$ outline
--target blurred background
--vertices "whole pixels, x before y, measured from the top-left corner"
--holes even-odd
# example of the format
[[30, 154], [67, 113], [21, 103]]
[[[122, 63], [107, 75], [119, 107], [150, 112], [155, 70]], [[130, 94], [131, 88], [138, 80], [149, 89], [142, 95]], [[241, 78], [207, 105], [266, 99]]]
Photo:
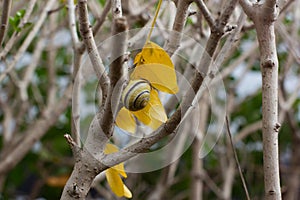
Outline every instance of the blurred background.
[[[5, 5], [11, 3], [6, 30], [1, 42], [0, 55], [0, 199], [59, 199], [65, 184], [72, 170], [74, 163], [71, 150], [62, 135], [72, 132], [71, 104], [72, 90], [72, 83], [76, 78], [74, 63], [77, 55], [75, 51], [69, 26], [68, 2], [64, 0], [57, 1], [17, 0], [0, 0], [2, 18], [9, 9]], [[177, 146], [182, 155], [175, 159], [170, 165], [140, 173], [129, 173], [125, 182], [133, 194], [133, 199], [190, 199], [193, 191], [198, 190], [202, 199], [246, 199], [226, 129], [217, 128], [217, 117], [229, 115], [231, 132], [242, 170], [252, 199], [263, 199], [264, 195], [262, 154], [261, 113], [262, 96], [261, 91], [260, 55], [255, 31], [252, 22], [245, 18], [241, 24], [241, 32], [235, 35], [233, 44], [225, 53], [221, 50], [231, 36], [230, 32], [222, 38], [214, 58], [226, 91], [218, 91], [213, 102], [206, 93], [199, 103], [199, 113], [193, 113], [193, 123], [181, 128], [182, 133], [195, 136], [191, 139], [182, 138], [182, 143]], [[300, 0], [286, 0], [280, 2], [281, 12], [276, 23], [276, 38], [279, 63], [279, 121], [282, 126], [279, 133], [280, 167], [282, 194], [284, 199], [300, 199], [300, 107]], [[191, 3], [188, 9], [188, 17], [183, 31], [184, 35], [178, 53], [172, 57], [177, 72], [189, 79], [210, 34], [209, 26], [195, 3]], [[127, 18], [130, 31], [129, 40], [133, 41], [128, 51], [132, 51], [128, 63], [129, 68], [136, 53], [133, 46], [144, 40], [134, 38], [144, 31], [149, 27], [154, 14], [157, 1], [125, 0], [122, 3], [123, 15]], [[104, 64], [108, 69], [110, 45], [104, 41], [111, 37], [112, 16], [109, 3], [104, 0], [88, 0], [89, 16]], [[94, 72], [88, 71], [82, 84], [79, 100], [81, 142], [83, 142], [90, 123], [97, 110], [97, 78], [87, 76]], [[176, 1], [166, 0], [162, 5], [152, 40], [162, 46], [167, 40], [176, 16]], [[111, 192], [102, 173], [94, 182], [87, 199], [118, 199]], [[205, 0], [205, 4], [216, 20], [223, 8], [224, 1], [216, 0]], [[120, 148], [129, 143], [131, 136], [116, 127], [114, 140]], [[229, 25], [237, 25], [242, 14], [241, 7], [237, 5], [229, 21]], [[174, 100], [171, 96], [160, 94], [169, 115], [174, 111], [174, 107], [168, 107], [170, 101]], [[173, 138], [169, 137], [153, 147], [153, 151], [166, 145]], [[79, 64], [88, 70], [89, 62], [84, 55]], [[203, 139], [207, 134], [210, 139], [206, 147]], [[81, 43], [82, 53], [86, 49]], [[223, 105], [223, 110], [215, 105]], [[131, 169], [129, 161], [126, 166]]]

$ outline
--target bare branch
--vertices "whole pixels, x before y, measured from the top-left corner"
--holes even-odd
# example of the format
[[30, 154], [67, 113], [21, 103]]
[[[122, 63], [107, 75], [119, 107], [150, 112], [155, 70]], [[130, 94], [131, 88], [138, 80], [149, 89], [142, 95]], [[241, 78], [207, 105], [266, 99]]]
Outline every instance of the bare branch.
[[255, 132], [256, 131], [261, 129], [262, 127], [262, 121], [260, 120], [258, 121], [257, 121], [253, 123], [248, 125], [241, 130], [234, 138], [234, 143], [237, 143], [245, 138], [250, 134]]
[[251, 18], [254, 11], [254, 9], [252, 3], [251, 4], [249, 0], [239, 0], [239, 3], [243, 9], [246, 14]]
[[290, 0], [281, 8], [280, 12], [280, 16], [283, 12], [284, 13], [285, 10], [289, 8], [289, 6], [291, 6], [294, 1], [295, 3], [295, 0]]
[[72, 150], [73, 154], [75, 158], [76, 159], [80, 157], [81, 156], [80, 153], [80, 146], [77, 145], [77, 142], [74, 141], [72, 137], [68, 134], [65, 134], [64, 137], [67, 141]]
[[107, 15], [111, 7], [111, 0], [107, 0], [109, 1], [106, 1], [106, 3], [102, 11], [101, 16], [97, 18], [97, 20], [92, 29], [94, 35], [98, 32], [104, 22]]
[[[200, 138], [204, 138], [209, 111], [208, 96], [206, 92], [201, 102], [199, 102], [200, 106], [201, 114], [201, 118], [199, 124], [198, 130], [195, 134], [197, 135], [194, 140], [192, 144], [192, 157], [193, 162], [192, 169], [192, 186], [191, 191], [192, 189], [191, 195], [191, 199], [199, 199], [197, 200], [203, 199], [203, 182], [205, 182], [201, 179], [201, 175], [203, 172], [203, 160], [199, 157], [199, 153], [201, 150], [203, 143], [202, 139]], [[194, 130], [194, 126], [190, 126], [192, 131]]]
[[99, 78], [100, 84], [102, 91], [102, 102], [103, 106], [107, 97], [108, 93], [109, 85], [109, 79], [106, 72], [101, 58], [98, 51], [94, 38], [88, 18], [88, 13], [87, 9], [86, 0], [78, 0], [79, 17], [80, 31], [87, 50], [90, 59], [93, 66], [93, 68], [98, 78]]
[[[281, 37], [286, 39], [288, 44], [289, 50], [298, 63], [299, 65], [300, 63], [300, 55], [299, 57], [297, 50], [298, 52], [298, 46], [300, 45], [299, 41], [295, 41], [293, 37], [286, 29], [283, 23], [284, 22], [279, 22], [276, 27], [276, 29], [281, 36]], [[296, 29], [297, 31], [297, 28]]]
[[112, 0], [112, 8], [113, 18], [116, 19], [122, 17], [122, 13], [121, 0]]
[[195, 2], [197, 5], [202, 14], [206, 20], [208, 24], [210, 27], [214, 27], [215, 23], [214, 19], [213, 19], [212, 15], [209, 10], [206, 6], [204, 2], [202, 1], [204, 0], [195, 0]]
[[278, 119], [278, 61], [274, 27], [274, 23], [279, 13], [277, 9], [276, 0], [266, 0], [262, 7], [258, 5], [250, 9], [247, 1], [240, 0], [241, 5], [248, 16], [253, 20], [257, 34], [261, 54], [260, 59], [262, 75], [262, 120], [263, 144], [264, 166], [264, 173], [265, 195], [265, 199], [281, 199], [281, 195], [279, 171], [278, 139], [278, 134], [280, 126]]
[[68, 11], [69, 23], [69, 27], [71, 35], [73, 46], [76, 50], [76, 48], [79, 42], [79, 38], [78, 38], [76, 25], [75, 8], [74, 1], [72, 0], [68, 0]]
[[230, 141], [230, 142], [236, 163], [237, 166], [239, 171], [240, 177], [242, 181], [243, 186], [246, 194], [247, 199], [249, 200], [252, 198], [250, 198], [246, 183], [242, 171], [238, 158], [236, 150], [235, 150], [231, 134], [230, 127], [229, 123], [228, 116], [226, 116], [226, 123], [227, 131]]
[[[56, 67], [53, 61], [55, 60], [56, 54], [56, 50], [53, 44], [54, 44], [54, 32], [51, 32], [49, 36], [49, 41], [50, 41], [47, 47], [48, 54], [47, 57], [47, 74], [48, 78], [47, 93], [47, 105], [54, 105], [56, 102], [56, 93], [57, 89], [56, 84]], [[49, 24], [48, 28], [53, 29], [57, 26], [56, 19], [58, 15], [57, 16], [56, 13], [49, 16]]]
[[209, 176], [205, 170], [203, 170], [201, 176], [201, 178], [206, 184], [216, 195], [219, 199], [224, 199], [222, 191], [211, 178], [210, 176], [209, 178]]
[[[5, 45], [4, 49], [0, 53], [0, 59], [3, 59], [11, 49], [14, 45], [16, 41], [20, 38], [21, 34], [16, 32], [14, 32], [12, 36], [9, 39]], [[30, 0], [27, 4], [26, 12], [19, 25], [19, 28], [22, 28], [27, 22], [32, 12], [37, 0]]]
[[188, 9], [190, 5], [193, 2], [190, 0], [179, 0], [177, 3], [177, 10], [173, 27], [172, 31], [173, 30], [170, 34], [169, 38], [166, 42], [164, 46], [164, 49], [167, 51], [170, 56], [171, 57], [179, 47], [182, 35], [182, 32], [188, 16]]
[[124, 70], [125, 70], [123, 66], [125, 61], [125, 53], [127, 46], [127, 33], [119, 34], [128, 30], [128, 26], [126, 18], [122, 17], [118, 15], [116, 19], [113, 20], [113, 27], [112, 34], [114, 38], [111, 46], [113, 47], [110, 59], [112, 60], [110, 67], [109, 75], [111, 83], [109, 92], [101, 122], [101, 126], [103, 130], [108, 137], [111, 137], [113, 131], [114, 123], [114, 117], [117, 111], [118, 105], [121, 95], [123, 89], [123, 85], [127, 79], [127, 77], [124, 77]]
[[13, 59], [9, 64], [3, 73], [0, 74], [0, 82], [4, 79], [9, 72], [15, 67], [15, 65], [20, 58], [26, 50], [38, 32], [43, 24], [45, 20], [48, 15], [48, 12], [52, 7], [56, 1], [54, 0], [49, 0], [45, 6], [38, 20], [31, 31], [28, 35], [16, 54], [15, 55]]
[[[44, 38], [41, 38], [37, 43], [34, 50], [33, 54], [32, 61], [28, 67], [26, 69], [23, 79], [19, 81], [18, 87], [20, 88], [20, 96], [22, 101], [24, 101], [24, 102], [28, 100], [28, 96], [27, 89], [30, 82], [31, 81], [34, 74], [34, 72], [38, 64], [38, 62], [42, 53], [42, 51], [45, 47], [45, 42]], [[42, 32], [45, 32], [45, 28], [46, 29], [45, 27]], [[43, 33], [42, 34], [43, 36]]]
[[[138, 153], [143, 152], [147, 150], [154, 144], [162, 138], [176, 131], [177, 126], [181, 120], [186, 114], [190, 112], [194, 102], [198, 102], [199, 95], [194, 96], [194, 91], [199, 91], [202, 84], [210, 66], [211, 60], [211, 55], [213, 55], [216, 49], [218, 42], [221, 38], [223, 32], [212, 32], [212, 33], [207, 43], [206, 48], [207, 54], [202, 54], [201, 61], [199, 69], [201, 68], [201, 72], [196, 70], [194, 77], [192, 81], [191, 88], [186, 94], [180, 106], [171, 117], [168, 121], [151, 134], [149, 137], [143, 138], [130, 146], [123, 149], [116, 153], [109, 154], [109, 156], [105, 156], [102, 160], [106, 165], [111, 166], [129, 159], [134, 156]], [[229, 8], [233, 9], [237, 2], [237, 0], [232, 0], [227, 2], [227, 9], [226, 9], [219, 26], [221, 30], [226, 26], [229, 16], [228, 12]]]
[[[231, 34], [227, 39], [225, 43], [220, 51], [217, 56], [215, 60], [215, 66], [216, 64], [217, 68], [220, 68], [225, 59], [226, 58], [230, 55], [227, 55], [231, 52], [234, 46], [235, 43], [236, 45], [237, 38], [241, 31], [242, 27], [243, 24], [246, 19], [246, 17], [244, 13], [241, 13], [241, 14], [238, 20], [237, 28], [235, 28]], [[227, 71], [227, 75], [230, 70], [230, 68], [233, 69], [236, 67], [233, 67], [238, 65], [232, 65], [223, 70], [224, 71]], [[239, 64], [242, 60], [243, 61], [241, 57], [239, 59]], [[223, 79], [225, 74], [223, 71], [222, 73], [222, 74]], [[247, 53], [246, 55], [248, 55]]]
[[[71, 133], [76, 143], [79, 147], [81, 146], [80, 137], [80, 112], [79, 103], [81, 84], [81, 71], [80, 69], [82, 54], [84, 51], [80, 49], [80, 43], [77, 32], [76, 21], [75, 11], [76, 11], [75, 7], [74, 2], [73, 0], [68, 0], [68, 7], [69, 27], [71, 34], [73, 49], [74, 54], [73, 59], [73, 69], [72, 80], [74, 84], [73, 88], [72, 109], [71, 129]], [[83, 42], [81, 46], [85, 47]]]
[[265, 16], [272, 17], [274, 21], [275, 20], [279, 13], [278, 6], [278, 0], [265, 0], [264, 4], [263, 5], [263, 9], [264, 11], [263, 13]]
[[4, 114], [3, 127], [3, 144], [4, 148], [9, 144], [12, 139], [13, 135], [13, 131], [11, 129], [11, 124], [13, 120], [13, 115], [11, 106], [10, 106], [5, 102], [0, 99], [0, 107], [2, 110]]
[[37, 120], [25, 130], [23, 134], [24, 134], [23, 138], [19, 144], [15, 147], [6, 155], [1, 154], [0, 172], [0, 176], [4, 175], [4, 174], [12, 169], [26, 154], [31, 149], [33, 144], [41, 138], [47, 131], [51, 126], [56, 123], [59, 117], [65, 110], [68, 106], [70, 102], [72, 90], [72, 85], [69, 85], [65, 91], [63, 96], [56, 105], [47, 107], [42, 118]]
[[0, 45], [2, 45], [3, 39], [4, 39], [8, 24], [8, 16], [9, 18], [11, 8], [12, 0], [5, 0], [3, 1], [2, 14], [1, 20], [0, 35]]
[[[107, 1], [106, 2], [106, 3], [104, 7], [100, 17], [96, 17], [97, 21], [96, 22], [92, 28], [93, 35], [95, 36], [98, 32], [102, 26], [105, 20], [107, 15], [110, 10], [111, 6], [111, 0]], [[81, 44], [78, 48], [79, 53], [82, 54], [83, 54], [83, 51], [84, 53], [86, 47], [84, 43], [81, 43]]]

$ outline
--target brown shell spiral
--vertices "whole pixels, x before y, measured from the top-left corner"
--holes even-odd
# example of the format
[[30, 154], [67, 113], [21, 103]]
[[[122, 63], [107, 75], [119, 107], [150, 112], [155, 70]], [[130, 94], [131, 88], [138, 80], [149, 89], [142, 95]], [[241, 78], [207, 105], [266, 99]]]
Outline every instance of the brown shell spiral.
[[131, 111], [137, 111], [143, 109], [148, 103], [150, 99], [150, 93], [151, 87], [147, 81], [143, 80], [131, 80], [127, 86], [124, 90], [122, 97], [122, 100], [125, 107], [126, 108]]

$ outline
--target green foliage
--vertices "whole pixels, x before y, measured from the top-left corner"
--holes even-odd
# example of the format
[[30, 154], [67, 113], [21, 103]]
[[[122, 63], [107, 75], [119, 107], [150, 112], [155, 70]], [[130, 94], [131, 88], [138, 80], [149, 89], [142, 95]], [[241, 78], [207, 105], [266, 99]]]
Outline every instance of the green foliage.
[[101, 5], [104, 6], [106, 1], [107, 0], [98, 0]]
[[242, 102], [241, 103], [233, 114], [232, 117], [233, 119], [239, 116], [244, 118], [244, 124], [247, 124], [255, 122], [260, 119], [261, 119], [262, 115], [261, 110], [261, 105], [262, 95], [261, 91], [252, 96], [253, 97], [248, 97]]
[[33, 24], [29, 22], [28, 22], [22, 25], [24, 26], [22, 27], [19, 26], [21, 21], [23, 18], [26, 12], [26, 10], [24, 9], [20, 9], [22, 10], [17, 11], [14, 17], [10, 17], [9, 20], [10, 25], [13, 27], [14, 31], [19, 32], [23, 29], [31, 26]]

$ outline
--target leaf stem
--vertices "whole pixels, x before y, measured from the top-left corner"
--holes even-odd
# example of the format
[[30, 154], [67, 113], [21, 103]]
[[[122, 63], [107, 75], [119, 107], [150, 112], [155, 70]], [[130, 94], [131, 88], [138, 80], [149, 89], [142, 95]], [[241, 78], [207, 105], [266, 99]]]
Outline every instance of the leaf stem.
[[152, 22], [150, 31], [147, 37], [146, 43], [144, 44], [147, 44], [150, 40], [153, 29], [159, 12], [161, 6], [162, 0], [159, 0], [156, 11], [155, 15]]

